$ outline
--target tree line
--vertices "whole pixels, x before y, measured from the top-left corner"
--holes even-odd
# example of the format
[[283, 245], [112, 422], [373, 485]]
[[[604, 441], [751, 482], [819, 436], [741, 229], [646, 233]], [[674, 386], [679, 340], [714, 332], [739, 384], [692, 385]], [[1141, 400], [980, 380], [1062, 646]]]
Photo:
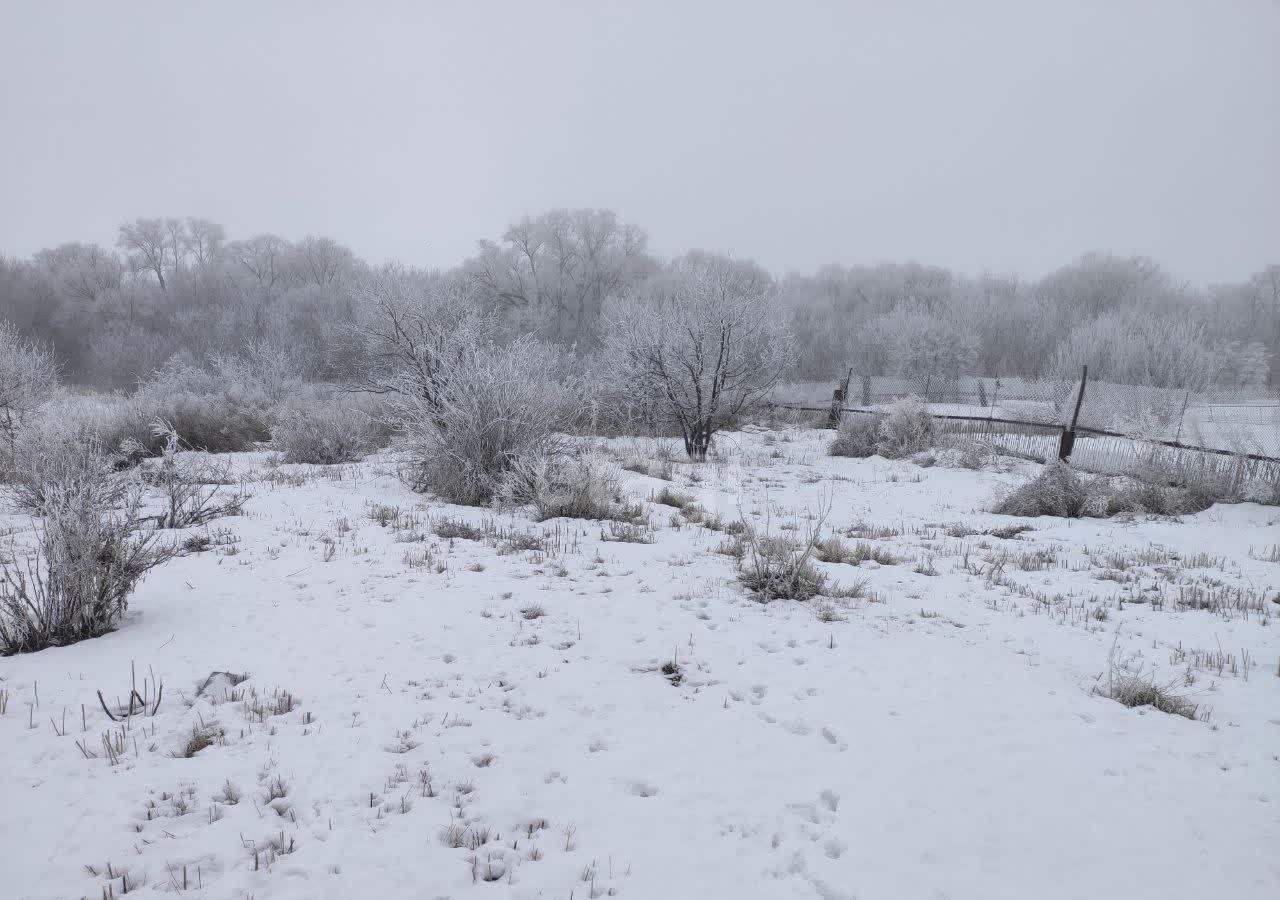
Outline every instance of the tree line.
[[[696, 251], [666, 262], [650, 252], [645, 231], [606, 210], [557, 210], [515, 222], [500, 237], [478, 241], [476, 254], [451, 270], [436, 273], [368, 264], [332, 238], [309, 236], [295, 242], [269, 233], [232, 241], [219, 224], [200, 218], [142, 218], [121, 225], [115, 247], [69, 242], [22, 259], [0, 257], [0, 316], [27, 338], [54, 349], [66, 382], [125, 391], [174, 359], [194, 362], [249, 355], [282, 354], [309, 379], [328, 380], [360, 368], [358, 330], [370, 285], [389, 276], [455, 284], [481, 312], [495, 317], [508, 337], [529, 334], [589, 358], [605, 339], [602, 316], [622, 316], [629, 297], [660, 301], [681, 266], [710, 256]], [[1053, 377], [1075, 371], [1084, 362], [1099, 379], [1175, 388], [1249, 390], [1280, 387], [1280, 263], [1266, 266], [1240, 282], [1199, 288], [1179, 282], [1151, 259], [1090, 252], [1036, 281], [989, 273], [974, 277], [919, 263], [825, 267], [814, 274], [772, 275], [748, 260], [733, 261], [735, 271], [756, 286], [793, 333], [798, 350], [788, 378], [827, 380], [851, 368], [860, 373]]]

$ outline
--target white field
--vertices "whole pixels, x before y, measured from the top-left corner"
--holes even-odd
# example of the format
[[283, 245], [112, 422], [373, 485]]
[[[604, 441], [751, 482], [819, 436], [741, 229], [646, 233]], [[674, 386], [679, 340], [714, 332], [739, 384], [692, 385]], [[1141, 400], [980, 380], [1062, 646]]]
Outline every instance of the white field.
[[[868, 542], [903, 559], [900, 564], [819, 564], [834, 581], [867, 585], [862, 600], [758, 603], [745, 595], [717, 534], [649, 501], [654, 544], [603, 542], [601, 524], [448, 507], [402, 487], [390, 456], [340, 468], [282, 467], [274, 481], [259, 480], [244, 516], [216, 521], [236, 542], [170, 563], [145, 580], [120, 631], [95, 641], [0, 661], [8, 710], [0, 719], [0, 895], [18, 899], [168, 893], [214, 898], [592, 898], [723, 900], [974, 898], [1274, 898], [1280, 895], [1280, 605], [1280, 564], [1261, 558], [1280, 541], [1280, 510], [1243, 503], [1173, 520], [1026, 521], [1036, 529], [1011, 539], [964, 533], [1023, 522], [985, 512], [995, 495], [1035, 470], [972, 471], [827, 457], [821, 431], [722, 435], [714, 463], [673, 465], [675, 484], [712, 513], [788, 534], [831, 501], [829, 529], [868, 524], [902, 532]], [[1092, 693], [1106, 683], [1109, 657], [1200, 704], [1200, 721], [1124, 705]], [[95, 696], [127, 697], [133, 664], [138, 678], [165, 683], [158, 714], [133, 718], [114, 766], [101, 746], [111, 724]], [[550, 536], [550, 553], [500, 553], [495, 541], [432, 537], [430, 519], [442, 516]], [[284, 691], [293, 701], [256, 713], [223, 679], [197, 692], [212, 671], [249, 673], [236, 692], [269, 705]], [[225, 735], [190, 759], [176, 755], [202, 723]], [[650, 498], [668, 482], [627, 472], [624, 484], [636, 499]], [[372, 504], [400, 507], [400, 528], [371, 520]], [[653, 454], [653, 442], [610, 441], [618, 455]], [[264, 480], [267, 454], [246, 454], [236, 464]], [[1179, 593], [1219, 609], [1178, 609]], [[661, 667], [674, 660], [683, 676], [674, 686]]]

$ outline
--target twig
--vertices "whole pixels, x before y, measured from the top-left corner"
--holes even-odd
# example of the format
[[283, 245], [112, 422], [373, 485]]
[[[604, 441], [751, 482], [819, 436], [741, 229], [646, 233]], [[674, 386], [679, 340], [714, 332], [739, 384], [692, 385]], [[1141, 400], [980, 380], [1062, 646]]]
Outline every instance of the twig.
[[108, 716], [111, 721], [116, 722], [120, 721], [109, 711], [101, 690], [97, 690], [97, 695], [104, 711]]

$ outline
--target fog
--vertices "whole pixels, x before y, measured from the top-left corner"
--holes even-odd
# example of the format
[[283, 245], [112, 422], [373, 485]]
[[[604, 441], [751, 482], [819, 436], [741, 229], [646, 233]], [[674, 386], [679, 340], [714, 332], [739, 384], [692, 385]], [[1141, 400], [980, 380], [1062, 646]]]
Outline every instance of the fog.
[[651, 251], [670, 257], [694, 246], [754, 259], [774, 273], [916, 258], [963, 273], [1012, 272], [1033, 279], [1090, 249], [1152, 257], [1177, 280], [1200, 284], [1243, 279], [1273, 259], [1280, 235], [1280, 6], [1269, 0], [1166, 3], [1029, 3], [633, 4], [326, 4], [4, 3], [0, 15], [0, 253], [24, 256], [68, 240], [113, 244], [120, 223], [139, 216], [204, 215], [236, 233], [327, 234], [369, 259], [448, 269], [474, 253], [476, 236], [497, 234], [518, 217], [560, 207], [609, 208], [648, 230]]
[[733, 0], [119, 3], [0, 0], [0, 843], [4, 897], [114, 897], [141, 891], [272, 900], [324, 897], [770, 900], [949, 897], [1276, 898], [1276, 670], [1280, 637], [1280, 0]]

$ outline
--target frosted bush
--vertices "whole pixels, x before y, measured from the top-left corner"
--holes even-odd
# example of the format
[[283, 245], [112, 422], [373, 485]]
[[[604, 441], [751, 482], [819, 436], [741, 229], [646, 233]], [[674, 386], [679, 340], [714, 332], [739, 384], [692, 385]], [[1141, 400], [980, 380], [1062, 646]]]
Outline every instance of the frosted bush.
[[278, 414], [271, 430], [273, 448], [281, 452], [285, 462], [328, 465], [358, 460], [376, 446], [376, 426], [369, 413], [343, 404], [333, 397], [325, 399], [319, 398], [307, 403], [288, 407]]
[[862, 458], [878, 454], [887, 458], [901, 458], [918, 453], [935, 445], [937, 441], [936, 426], [925, 405], [915, 398], [907, 398], [896, 403], [887, 415], [846, 414], [839, 425], [836, 438], [829, 449], [830, 455]]
[[60, 389], [53, 393], [15, 432], [13, 448], [14, 458], [19, 469], [25, 464], [22, 460], [34, 460], [58, 447], [72, 443], [93, 441], [104, 451], [134, 462], [145, 451], [140, 442], [150, 440], [151, 424], [145, 420], [133, 400], [119, 395], [86, 395]]
[[41, 521], [37, 549], [22, 560], [0, 561], [0, 653], [24, 652], [68, 644], [105, 634], [117, 626], [127, 608], [129, 596], [148, 571], [174, 556], [175, 547], [158, 543], [155, 529], [142, 529], [142, 491], [137, 481], [111, 473], [106, 460], [53, 474], [60, 480], [43, 482], [38, 487]]
[[167, 444], [157, 464], [143, 463], [139, 471], [145, 483], [157, 490], [164, 500], [164, 508], [157, 518], [157, 527], [169, 529], [177, 529], [206, 524], [214, 519], [241, 514], [244, 505], [251, 495], [246, 484], [232, 474], [231, 464], [201, 452], [181, 450], [176, 432], [159, 422], [156, 429], [163, 434]]
[[[261, 386], [181, 361], [172, 361], [143, 382], [133, 399], [140, 418], [148, 425], [162, 419], [176, 430], [182, 443], [191, 448], [215, 452], [240, 451], [251, 449], [255, 443], [270, 439], [270, 400]], [[128, 435], [154, 454], [163, 450], [163, 442], [152, 434]]]
[[1026, 517], [1051, 516], [1074, 518], [1085, 514], [1090, 495], [1089, 488], [1083, 479], [1067, 465], [1056, 461], [1048, 465], [1031, 481], [1018, 487], [996, 505], [994, 511], [1001, 514]]
[[856, 414], [846, 414], [838, 427], [836, 437], [829, 449], [830, 456], [838, 456], [860, 458], [876, 455], [879, 436], [880, 416]]
[[900, 458], [920, 452], [934, 445], [936, 441], [936, 425], [924, 404], [914, 397], [898, 401], [887, 415], [879, 421], [877, 451], [886, 458]]
[[562, 447], [561, 432], [569, 426], [578, 406], [573, 401], [575, 387], [568, 375], [570, 363], [564, 351], [542, 344], [532, 338], [521, 338], [504, 347], [484, 341], [458, 348], [446, 372], [441, 372], [431, 396], [413, 391], [411, 386], [395, 398], [393, 409], [402, 433], [400, 443], [407, 457], [403, 475], [415, 490], [433, 492], [449, 501], [469, 505], [484, 504], [493, 498], [505, 473], [521, 460], [557, 453]]
[[48, 431], [31, 424], [19, 431], [10, 479], [10, 499], [15, 509], [41, 514], [62, 496], [92, 489], [99, 492], [102, 505], [111, 506], [120, 501], [124, 494], [124, 482], [110, 477], [119, 464], [118, 456], [105, 453], [99, 440], [91, 433], [62, 430]]
[[557, 454], [518, 459], [504, 475], [500, 496], [504, 503], [517, 505], [532, 504], [540, 520], [558, 517], [589, 519], [631, 519], [637, 517], [638, 509], [624, 504], [617, 466], [607, 460], [595, 457]]
[[1097, 517], [1104, 518], [1124, 514], [1141, 514], [1175, 516], [1200, 512], [1219, 502], [1239, 502], [1240, 496], [1232, 487], [1229, 479], [1206, 477], [1180, 485], [1172, 485], [1160, 477], [1099, 477], [1087, 481], [1066, 465], [1057, 461], [1045, 467], [1037, 477], [1016, 489], [996, 505], [994, 512], [1017, 516]]
[[233, 377], [234, 367], [222, 360], [222, 370], [208, 369], [175, 358], [142, 381], [133, 396], [111, 395], [81, 396], [66, 392], [55, 395], [34, 417], [36, 429], [52, 438], [59, 433], [94, 436], [104, 448], [132, 457], [160, 455], [164, 448], [164, 436], [156, 434], [155, 423], [163, 421], [175, 428], [184, 447], [217, 452], [246, 450], [269, 438], [273, 407], [267, 394], [257, 383]]

